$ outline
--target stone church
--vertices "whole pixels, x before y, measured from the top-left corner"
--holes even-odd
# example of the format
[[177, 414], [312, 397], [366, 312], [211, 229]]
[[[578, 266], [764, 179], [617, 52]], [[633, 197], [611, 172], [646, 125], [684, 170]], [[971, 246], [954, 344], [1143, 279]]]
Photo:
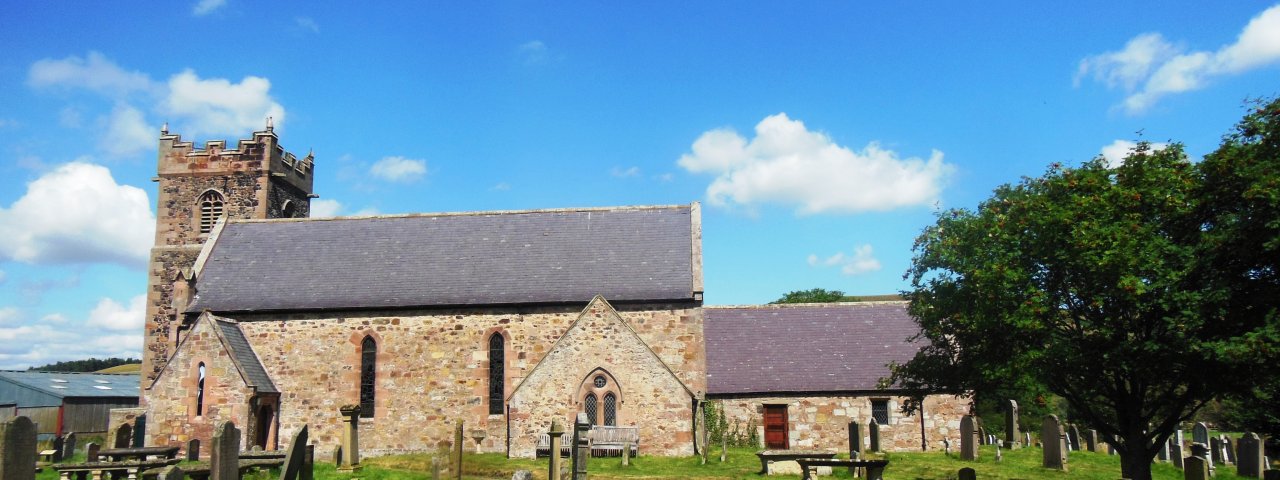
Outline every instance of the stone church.
[[451, 443], [455, 420], [464, 421], [470, 449], [529, 458], [554, 417], [567, 424], [582, 411], [597, 425], [637, 428], [641, 454], [684, 455], [695, 453], [698, 412], [706, 402], [717, 402], [733, 423], [758, 426], [763, 447], [844, 451], [848, 421], [880, 423], [885, 450], [937, 448], [944, 436], [955, 437], [968, 404], [946, 394], [927, 397], [924, 411], [902, 416], [895, 391], [875, 389], [889, 362], [905, 362], [919, 348], [907, 340], [915, 328], [902, 302], [783, 306], [703, 307], [700, 204], [682, 205], [425, 214], [309, 219], [315, 159], [287, 153], [269, 124], [229, 149], [224, 141], [208, 141], [199, 149], [163, 128], [159, 142], [157, 232], [150, 263], [142, 380], [143, 437], [146, 445], [178, 445], [195, 438], [208, 443], [215, 423], [231, 419], [245, 432], [246, 443], [275, 450], [306, 424], [321, 456], [340, 444], [340, 406], [360, 406], [360, 446], [366, 454], [430, 451]]

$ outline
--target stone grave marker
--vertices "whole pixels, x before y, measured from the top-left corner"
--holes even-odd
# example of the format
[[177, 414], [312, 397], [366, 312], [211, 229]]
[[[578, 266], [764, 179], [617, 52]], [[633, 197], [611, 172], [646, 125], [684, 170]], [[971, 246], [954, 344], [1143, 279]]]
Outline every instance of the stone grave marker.
[[192, 439], [187, 442], [186, 456], [186, 460], [191, 461], [198, 461], [200, 452], [200, 439]]
[[1070, 424], [1069, 427], [1070, 451], [1081, 451], [1081, 436], [1079, 428], [1074, 424]]
[[1098, 452], [1099, 446], [1098, 432], [1094, 429], [1090, 429], [1085, 432], [1085, 438], [1084, 436], [1086, 451], [1093, 452]]
[[869, 437], [870, 439], [869, 452], [881, 452], [880, 435], [880, 426], [876, 419], [872, 418], [869, 422], [868, 426], [869, 428]]
[[1207, 426], [1204, 422], [1199, 422], [1194, 425], [1192, 432], [1192, 439], [1193, 443], [1200, 443], [1205, 445], [1209, 445], [1209, 431]]
[[62, 454], [62, 459], [68, 459], [73, 458], [78, 447], [77, 443], [79, 441], [75, 432], [70, 432], [64, 436]]
[[534, 480], [534, 478], [531, 471], [527, 470], [518, 470], [513, 473], [511, 480]]
[[1209, 480], [1210, 478], [1208, 461], [1204, 458], [1193, 455], [1184, 459], [1184, 480]]
[[1033, 446], [1032, 442], [1031, 433], [1029, 432], [1024, 432], [1023, 435], [1023, 446], [1025, 446], [1029, 447]]
[[224, 421], [217, 425], [213, 436], [210, 457], [210, 480], [239, 480], [239, 457], [241, 434], [231, 421]]
[[18, 416], [0, 424], [0, 479], [9, 480], [34, 480], [36, 468], [36, 427], [26, 416]]
[[301, 472], [305, 467], [306, 448], [309, 441], [308, 425], [304, 425], [293, 437], [281, 468], [279, 480], [300, 480], [301, 476]]
[[52, 447], [51, 449], [53, 452], [51, 456], [52, 462], [56, 463], [61, 462], [63, 458], [63, 454], [64, 440], [62, 437], [54, 437], [52, 441]]
[[1223, 444], [1225, 451], [1225, 461], [1229, 464], [1235, 464], [1237, 461], [1237, 448], [1235, 440], [1229, 436], [1223, 435]]
[[1184, 456], [1179, 439], [1181, 431], [1179, 434], [1169, 439], [1168, 446], [1170, 453], [1171, 461], [1175, 467], [1180, 469], [1184, 468]]
[[99, 454], [100, 448], [99, 444], [94, 442], [90, 442], [86, 444], [86, 462], [94, 462], [98, 461]]
[[1067, 444], [1064, 430], [1056, 415], [1048, 415], [1043, 421], [1040, 437], [1043, 445], [1042, 458], [1044, 468], [1067, 470]]
[[[1192, 457], [1199, 457], [1205, 462], [1210, 473], [1213, 473], [1214, 467], [1210, 452], [1209, 446], [1203, 443], [1193, 442], [1190, 449]], [[1187, 466], [1184, 460], [1184, 470], [1192, 467]]]
[[[361, 406], [356, 404], [340, 406], [340, 413], [342, 418], [341, 459], [338, 469], [345, 472], [356, 471], [360, 469], [359, 436], [359, 421]], [[460, 441], [457, 442], [457, 448], [461, 448]]]
[[558, 418], [553, 419], [548, 434], [550, 438], [549, 468], [548, 473], [548, 480], [560, 480], [561, 461], [561, 454], [562, 436], [565, 432], [561, 426]]
[[453, 470], [452, 474], [456, 480], [461, 480], [463, 476], [463, 445], [464, 441], [463, 437], [464, 425], [464, 421], [460, 419], [456, 421], [454, 445], [453, 461], [451, 466]]
[[572, 459], [572, 480], [586, 480], [587, 476], [587, 459], [590, 455], [590, 451], [588, 434], [592, 425], [585, 413], [578, 413], [575, 421], [573, 439], [574, 443]]
[[1005, 402], [1005, 432], [1004, 447], [1011, 450], [1019, 447], [1019, 431], [1018, 422], [1019, 418], [1018, 405], [1016, 401], [1008, 398]]
[[977, 429], [978, 445], [988, 445], [989, 437], [986, 431], [981, 422], [977, 422]]
[[305, 455], [302, 468], [299, 476], [299, 480], [313, 480], [314, 476], [314, 445], [307, 445], [305, 448]]
[[848, 425], [849, 449], [849, 455], [851, 459], [857, 459], [861, 458], [863, 443], [862, 431], [860, 423], [856, 421], [851, 421]]
[[1170, 461], [1171, 458], [1169, 445], [1167, 442], [1158, 448], [1156, 457], [1154, 461], [1161, 462], [1165, 462]]
[[169, 465], [161, 470], [157, 476], [157, 480], [182, 480], [185, 478], [184, 473], [177, 465]]
[[979, 443], [978, 434], [975, 418], [971, 415], [966, 415], [961, 418], [960, 429], [961, 440], [960, 451], [960, 458], [963, 460], [977, 460]]
[[973, 468], [969, 467], [965, 467], [960, 469], [958, 473], [958, 480], [977, 480], [976, 472]]
[[1268, 470], [1264, 472], [1263, 477], [1264, 480], [1280, 480], [1280, 470]]
[[1241, 438], [1239, 442], [1238, 449], [1237, 475], [1252, 478], [1261, 478], [1266, 467], [1264, 463], [1264, 448], [1263, 443], [1258, 435], [1252, 432], [1246, 432]]
[[1221, 437], [1212, 437], [1209, 444], [1211, 453], [1209, 459], [1214, 464], [1220, 464], [1224, 463], [1224, 452]]

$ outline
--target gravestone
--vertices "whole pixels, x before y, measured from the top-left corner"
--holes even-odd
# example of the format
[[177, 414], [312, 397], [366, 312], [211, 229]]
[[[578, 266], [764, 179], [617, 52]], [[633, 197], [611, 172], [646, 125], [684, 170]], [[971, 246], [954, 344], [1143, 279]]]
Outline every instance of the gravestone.
[[241, 434], [231, 421], [224, 421], [217, 425], [212, 440], [210, 456], [210, 480], [239, 480], [239, 457]]
[[63, 454], [64, 440], [62, 437], [54, 437], [52, 443], [51, 449], [53, 452], [51, 456], [52, 462], [56, 463], [61, 462], [63, 458]]
[[456, 423], [455, 432], [453, 459], [452, 467], [453, 471], [452, 473], [455, 479], [461, 480], [463, 475], [463, 439], [464, 421], [459, 419]]
[[309, 439], [308, 426], [304, 425], [293, 437], [281, 468], [279, 480], [300, 480], [301, 476], [301, 472], [305, 467], [306, 449]]
[[1098, 434], [1096, 430], [1090, 429], [1085, 432], [1085, 444], [1087, 451], [1094, 452], [1098, 452], [1099, 444]]
[[314, 476], [314, 445], [307, 445], [305, 448], [305, 454], [303, 462], [303, 467], [298, 478], [300, 480], [313, 480]]
[[1070, 438], [1070, 451], [1081, 451], [1081, 436], [1079, 428], [1074, 424], [1070, 424], [1069, 428]]
[[1165, 442], [1164, 444], [1158, 447], [1157, 454], [1155, 460], [1158, 462], [1168, 462], [1171, 458], [1170, 450], [1168, 442]]
[[1005, 432], [1004, 447], [1008, 449], [1015, 449], [1019, 447], [1019, 429], [1018, 425], [1019, 415], [1017, 402], [1011, 398], [1005, 401]]
[[[339, 410], [343, 421], [341, 441], [341, 460], [337, 470], [348, 472], [360, 470], [359, 437], [359, 421], [361, 406], [356, 404], [340, 406]], [[456, 441], [457, 448], [461, 448], [460, 441]]]
[[1280, 480], [1280, 470], [1268, 470], [1264, 472], [1263, 477], [1264, 480]]
[[534, 478], [531, 471], [527, 470], [518, 470], [513, 473], [511, 480], [534, 480]]
[[1210, 478], [1208, 461], [1204, 458], [1194, 455], [1184, 459], [1184, 480], [1209, 480]]
[[100, 447], [97, 443], [93, 442], [86, 443], [86, 462], [94, 462], [98, 461]]
[[1029, 432], [1024, 432], [1023, 435], [1023, 446], [1029, 447], [1033, 446], [1032, 442], [1031, 433]]
[[63, 460], [73, 458], [78, 447], [77, 442], [78, 440], [75, 432], [70, 432], [64, 436], [62, 455]]
[[979, 445], [978, 440], [979, 433], [977, 431], [976, 421], [972, 415], [966, 415], [961, 418], [960, 429], [961, 440], [960, 451], [960, 458], [963, 460], [976, 460], [978, 456]]
[[133, 428], [132, 435], [132, 448], [141, 448], [145, 447], [145, 435], [147, 419], [147, 415], [143, 414], [136, 417]]
[[114, 441], [112, 444], [113, 448], [129, 448], [132, 443], [132, 437], [133, 427], [126, 423], [118, 426], [115, 432]]
[[590, 451], [588, 434], [591, 427], [591, 423], [585, 413], [578, 413], [575, 421], [573, 439], [574, 443], [572, 459], [572, 480], [586, 480], [587, 476], [587, 459], [590, 455]]
[[848, 425], [849, 449], [849, 453], [850, 459], [856, 460], [861, 458], [863, 443], [862, 431], [860, 423], [856, 421], [851, 421]]
[[976, 471], [972, 468], [966, 467], [960, 469], [958, 473], [958, 480], [977, 480]]
[[979, 440], [978, 445], [987, 445], [989, 438], [984, 428], [981, 424], [981, 422], [977, 422], [977, 435]]
[[1048, 415], [1043, 421], [1040, 435], [1043, 446], [1042, 455], [1043, 467], [1061, 470], [1067, 470], [1067, 445], [1065, 432], [1056, 415]]
[[186, 456], [186, 460], [191, 461], [199, 461], [200, 445], [200, 439], [192, 439], [187, 442]]
[[1220, 464], [1224, 463], [1224, 458], [1222, 441], [1220, 437], [1212, 437], [1209, 444], [1211, 455], [1208, 459], [1214, 464]]
[[1234, 439], [1225, 435], [1223, 437], [1223, 444], [1225, 451], [1225, 461], [1229, 464], [1234, 464], [1237, 462], [1236, 443]]
[[[1208, 445], [1201, 443], [1193, 442], [1190, 449], [1192, 457], [1198, 457], [1202, 459], [1206, 462], [1207, 468], [1212, 475], [1214, 467], [1210, 452], [1210, 449]], [[1184, 469], [1191, 467], [1186, 466], [1184, 461]]]
[[342, 453], [342, 448], [340, 445], [334, 449], [333, 454], [333, 462], [336, 467], [341, 467], [342, 463], [343, 454]]
[[869, 450], [871, 452], [881, 452], [880, 435], [880, 426], [876, 419], [872, 418], [868, 423], [870, 441]]
[[560, 424], [560, 420], [557, 418], [552, 420], [552, 424], [548, 433], [550, 441], [548, 480], [560, 480], [561, 460], [561, 455], [562, 435], [565, 433]]
[[1266, 466], [1264, 463], [1264, 445], [1257, 433], [1247, 432], [1240, 438], [1238, 449], [1237, 475], [1252, 478], [1261, 478]]
[[1192, 432], [1192, 439], [1193, 443], [1200, 443], [1205, 445], [1209, 445], [1209, 431], [1207, 425], [1202, 422], [1197, 422], [1194, 426]]
[[34, 480], [36, 468], [36, 428], [29, 418], [22, 416], [18, 416], [0, 424], [0, 479], [9, 480]]
[[1168, 444], [1172, 463], [1175, 467], [1180, 469], [1184, 468], [1184, 456], [1179, 439], [1181, 431], [1177, 433], [1179, 434], [1169, 439]]
[[184, 473], [177, 465], [171, 465], [162, 469], [157, 476], [157, 480], [182, 480], [185, 478]]

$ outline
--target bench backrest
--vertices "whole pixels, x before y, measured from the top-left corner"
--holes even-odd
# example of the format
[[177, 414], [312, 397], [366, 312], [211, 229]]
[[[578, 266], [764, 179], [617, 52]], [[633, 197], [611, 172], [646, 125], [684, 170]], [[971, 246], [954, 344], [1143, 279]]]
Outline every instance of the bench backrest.
[[624, 427], [594, 426], [591, 432], [591, 438], [594, 443], [618, 444], [627, 443], [637, 444], [639, 442], [638, 427]]

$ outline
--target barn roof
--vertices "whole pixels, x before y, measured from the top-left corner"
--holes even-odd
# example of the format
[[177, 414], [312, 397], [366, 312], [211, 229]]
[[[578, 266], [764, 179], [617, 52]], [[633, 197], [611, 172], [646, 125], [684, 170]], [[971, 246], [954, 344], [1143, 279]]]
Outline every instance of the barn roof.
[[704, 309], [707, 364], [708, 394], [782, 393], [875, 391], [879, 379], [889, 375], [888, 363], [903, 363], [912, 358], [921, 346], [906, 340], [919, 330], [906, 311], [907, 302], [857, 302], [851, 303], [750, 306], [736, 307], [708, 307]]
[[676, 206], [488, 212], [296, 220], [230, 221], [214, 234], [198, 262], [197, 297], [187, 311], [213, 310], [218, 312], [586, 302], [598, 294], [616, 302], [701, 300], [700, 237], [696, 204]]
[[[126, 397], [135, 399], [139, 397], [140, 377], [136, 374], [63, 373], [55, 372], [20, 371], [0, 371], [0, 381], [6, 381], [11, 385], [36, 391], [57, 398], [115, 398]], [[6, 398], [22, 395], [19, 393], [10, 393]]]

